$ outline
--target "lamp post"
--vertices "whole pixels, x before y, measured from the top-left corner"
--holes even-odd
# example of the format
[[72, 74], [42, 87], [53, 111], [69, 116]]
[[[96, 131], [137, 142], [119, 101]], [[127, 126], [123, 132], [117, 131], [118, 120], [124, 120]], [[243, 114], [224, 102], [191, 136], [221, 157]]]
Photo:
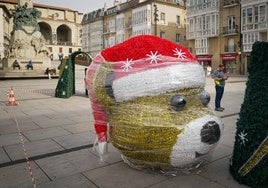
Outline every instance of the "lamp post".
[[239, 44], [238, 42], [239, 48], [239, 53], [238, 51], [239, 56], [240, 68], [239, 72], [240, 74], [244, 74], [244, 64], [241, 62], [243, 61], [242, 56], [242, 50], [243, 46], [242, 39], [243, 41], [242, 28], [242, 16], [241, 18], [242, 14], [241, 13], [242, 11], [241, 6], [242, 8], [241, 4], [241, 0], [239, 2], [239, 7], [240, 5], [239, 10], [240, 18], [239, 22], [240, 20], [239, 38]]
[[156, 3], [155, 5], [155, 0], [154, 1], [154, 6], [153, 4], [154, 8], [154, 25], [155, 29], [154, 30], [154, 34], [157, 35], [157, 21], [159, 21], [158, 16], [158, 11]]

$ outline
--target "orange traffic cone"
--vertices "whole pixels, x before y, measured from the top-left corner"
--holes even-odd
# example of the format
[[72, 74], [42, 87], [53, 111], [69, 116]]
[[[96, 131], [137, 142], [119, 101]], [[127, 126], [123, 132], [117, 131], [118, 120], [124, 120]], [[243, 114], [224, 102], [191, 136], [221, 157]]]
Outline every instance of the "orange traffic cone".
[[14, 93], [13, 88], [12, 86], [9, 90], [8, 99], [9, 100], [7, 104], [5, 105], [12, 106], [18, 105], [19, 104], [15, 101], [15, 97]]

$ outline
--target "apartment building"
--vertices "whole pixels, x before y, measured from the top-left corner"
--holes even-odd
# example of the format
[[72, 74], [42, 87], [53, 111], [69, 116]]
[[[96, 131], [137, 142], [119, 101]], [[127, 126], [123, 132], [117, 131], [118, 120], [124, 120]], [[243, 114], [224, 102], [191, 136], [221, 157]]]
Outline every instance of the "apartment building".
[[268, 11], [268, 0], [255, 0], [257, 1], [246, 0], [187, 0], [186, 7], [187, 11], [186, 18], [187, 22], [186, 31], [186, 39], [188, 40], [188, 44], [193, 54], [195, 54], [199, 62], [205, 66], [211, 65], [214, 70], [220, 64], [224, 64], [226, 68], [226, 72], [233, 74], [247, 74], [247, 63], [249, 59], [252, 48], [252, 44], [256, 41], [267, 41], [267, 35], [268, 29], [267, 25]]
[[129, 0], [123, 3], [115, 2], [114, 6], [109, 8], [105, 7], [102, 8], [84, 15], [82, 23], [82, 46], [83, 51], [87, 52], [94, 56], [103, 49], [117, 44], [124, 41], [133, 36], [145, 34], [156, 35], [165, 38], [187, 47], [185, 28], [186, 27], [185, 20], [186, 11], [185, 6], [185, 1], [179, 0]]
[[228, 71], [232, 73], [236, 73], [238, 65], [238, 61], [237, 57], [240, 49], [236, 46], [239, 42], [240, 38], [239, 26], [240, 20], [239, 11], [240, 13], [240, 5], [238, 0], [188, 0], [186, 5], [187, 11], [187, 16], [186, 37], [189, 43], [190, 50], [191, 48], [193, 54], [195, 54], [199, 62], [206, 67], [207, 66], [211, 66], [214, 70], [220, 64], [224, 64]]
[[[61, 56], [67, 56], [73, 52], [81, 49], [82, 47], [81, 43], [82, 29], [81, 23], [83, 16], [83, 14], [77, 11], [66, 8], [58, 7], [47, 5], [33, 3], [34, 8], [35, 8], [41, 12], [41, 17], [37, 21], [40, 27], [40, 31], [46, 39], [46, 45], [49, 49], [51, 58], [57, 59]], [[7, 56], [9, 43], [13, 26], [13, 20], [10, 16], [15, 9], [15, 6], [18, 5], [18, 0], [1, 0], [0, 3], [0, 24], [0, 51], [2, 58]], [[4, 50], [2, 46], [3, 37], [5, 41], [4, 45], [5, 43]], [[5, 27], [1, 27], [3, 24]]]
[[241, 0], [241, 23], [242, 45], [243, 51], [242, 55], [242, 59], [244, 59], [244, 64], [246, 68], [249, 60], [250, 54], [252, 50], [252, 46], [255, 41], [264, 41], [268, 42], [268, 0], [257, 0], [253, 1], [247, 0]]

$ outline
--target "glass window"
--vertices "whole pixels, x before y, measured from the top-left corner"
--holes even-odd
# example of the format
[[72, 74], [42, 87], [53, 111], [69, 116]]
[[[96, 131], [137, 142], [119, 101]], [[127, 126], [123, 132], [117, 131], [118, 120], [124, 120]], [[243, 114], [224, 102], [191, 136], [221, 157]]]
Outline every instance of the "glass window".
[[253, 20], [252, 15], [253, 17], [252, 13], [252, 11], [253, 13], [252, 8], [247, 8], [247, 24], [252, 24]]
[[180, 25], [180, 16], [176, 16], [176, 23], [179, 27]]
[[165, 32], [161, 31], [160, 34], [160, 38], [165, 38]]
[[267, 19], [265, 18], [266, 12], [265, 14], [266, 6], [265, 5], [261, 5], [260, 7], [260, 11], [259, 16], [260, 14], [259, 19], [260, 17], [259, 21], [262, 22], [263, 22]]
[[176, 35], [176, 42], [178, 42], [179, 44], [180, 40], [180, 34], [178, 32]]
[[228, 52], [232, 52], [235, 51], [234, 44], [234, 39], [233, 38], [229, 38], [228, 41]]
[[255, 18], [255, 22], [259, 22], [258, 17], [258, 7], [255, 7], [254, 12]]
[[165, 13], [161, 12], [160, 20], [161, 20], [165, 22]]
[[228, 29], [234, 29], [235, 27], [235, 16], [233, 15], [229, 16], [228, 17]]

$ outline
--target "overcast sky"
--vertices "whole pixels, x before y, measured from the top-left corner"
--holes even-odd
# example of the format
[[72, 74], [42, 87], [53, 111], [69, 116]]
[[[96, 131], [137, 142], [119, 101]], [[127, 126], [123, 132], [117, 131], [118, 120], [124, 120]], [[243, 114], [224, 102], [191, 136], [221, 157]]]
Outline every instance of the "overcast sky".
[[[96, 10], [100, 8], [103, 8], [105, 3], [106, 3], [107, 7], [112, 7], [113, 5], [114, 0], [33, 0], [34, 3], [37, 3], [47, 5], [57, 6], [67, 8], [74, 10], [76, 10], [79, 12], [84, 13], [88, 13], [92, 11]], [[125, 0], [121, 0], [121, 2], [125, 2]]]

